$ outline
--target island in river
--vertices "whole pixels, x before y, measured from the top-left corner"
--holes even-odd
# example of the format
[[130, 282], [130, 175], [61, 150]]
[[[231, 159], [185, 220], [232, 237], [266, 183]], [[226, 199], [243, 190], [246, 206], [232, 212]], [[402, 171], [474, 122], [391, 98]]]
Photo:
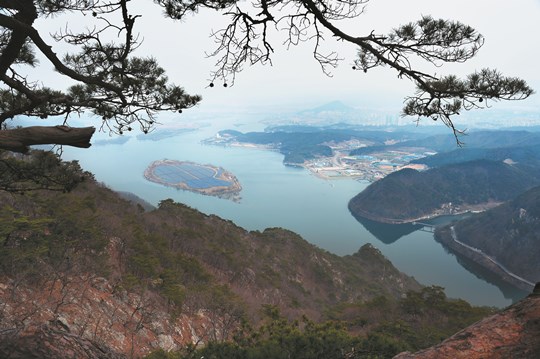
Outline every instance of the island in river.
[[207, 164], [200, 164], [192, 162], [165, 159], [152, 162], [144, 172], [144, 176], [147, 180], [167, 186], [202, 194], [238, 201], [240, 200], [239, 194], [242, 188], [237, 178], [231, 173], [222, 168]]

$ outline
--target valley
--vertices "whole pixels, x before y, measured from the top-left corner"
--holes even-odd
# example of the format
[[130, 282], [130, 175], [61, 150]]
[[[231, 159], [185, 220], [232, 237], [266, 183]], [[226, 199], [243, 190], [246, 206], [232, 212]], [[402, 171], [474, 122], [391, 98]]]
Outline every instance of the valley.
[[[310, 242], [332, 253], [343, 255], [355, 253], [362, 244], [372, 243], [401, 270], [413, 276], [424, 285], [442, 285], [449, 297], [465, 299], [475, 304], [503, 307], [525, 296], [527, 292], [508, 286], [505, 282], [476, 267], [462, 264], [465, 259], [450, 253], [440, 244], [433, 240], [433, 234], [420, 231], [421, 227], [411, 225], [411, 229], [400, 230], [398, 225], [369, 224], [363, 219], [356, 220], [350, 213], [347, 207], [349, 201], [368, 186], [369, 182], [345, 177], [340, 180], [322, 180], [304, 169], [283, 164], [283, 155], [274, 150], [228, 146], [212, 146], [200, 141], [212, 137], [223, 129], [224, 124], [220, 123], [196, 132], [185, 133], [177, 137], [144, 143], [145, 149], [140, 148], [138, 140], [134, 138], [122, 145], [99, 146], [91, 149], [92, 153], [70, 149], [65, 155], [77, 157], [83, 166], [96, 174], [96, 178], [116, 190], [123, 190], [138, 194], [147, 201], [155, 205], [164, 198], [171, 198], [208, 214], [216, 214], [249, 230], [263, 230], [270, 227], [280, 227], [292, 230]], [[153, 162], [152, 152], [175, 154], [189, 153], [192, 161], [203, 163], [214, 163], [233, 172], [242, 184], [242, 203], [236, 203], [184, 191], [179, 191], [147, 182], [140, 174], [145, 168], [145, 163]], [[260, 124], [241, 125], [245, 133], [261, 131]], [[124, 176], [115, 175], [116, 163], [122, 163]], [[380, 131], [378, 136], [387, 139], [388, 132]], [[420, 137], [430, 136], [421, 131], [413, 136]], [[95, 156], [111, 160], [94, 162]], [[455, 149], [455, 142], [448, 147]], [[121, 153], [130, 153], [129, 158]], [[447, 140], [454, 141], [451, 137], [446, 136]], [[389, 142], [388, 146], [396, 145]]]
[[[139, 195], [123, 195], [138, 203], [138, 197], [159, 207], [153, 210], [146, 203], [127, 205], [102, 185], [89, 181], [72, 194], [39, 200], [40, 206], [27, 202], [39, 198], [34, 195], [20, 203], [10, 202], [14, 208], [35, 208], [33, 213], [4, 211], [2, 219], [13, 222], [10, 216], [24, 214], [24, 223], [40, 223], [42, 227], [54, 220], [54, 212], [49, 211], [46, 222], [35, 216], [45, 208], [62, 208], [45, 204], [50, 200], [63, 201], [65, 211], [76, 217], [83, 213], [93, 214], [75, 227], [96, 229], [82, 234], [98, 239], [103, 235], [112, 236], [107, 247], [111, 262], [102, 268], [113, 268], [111, 275], [104, 272], [97, 277], [84, 274], [86, 260], [76, 267], [78, 272], [66, 275], [56, 271], [57, 281], [43, 281], [41, 289], [28, 286], [0, 288], [11, 325], [16, 325], [19, 314], [37, 313], [33, 320], [59, 315], [59, 321], [52, 320], [38, 332], [26, 331], [23, 335], [52, 338], [64, 327], [82, 333], [81, 341], [89, 338], [84, 328], [95, 331], [114, 316], [125, 322], [124, 329], [113, 327], [98, 332], [116, 351], [146, 353], [149, 348], [181, 348], [170, 344], [220, 337], [225, 332], [208, 330], [217, 325], [228, 325], [240, 312], [253, 320], [265, 320], [257, 309], [261, 303], [276, 305], [285, 320], [304, 314], [317, 321], [330, 318], [347, 324], [346, 336], [355, 333], [349, 345], [377, 350], [387, 356], [411, 349], [424, 347], [439, 340], [430, 336], [434, 331], [432, 323], [448, 322], [450, 326], [438, 335], [442, 338], [473, 320], [489, 314], [493, 309], [471, 307], [457, 297], [466, 298], [473, 302], [503, 307], [526, 296], [531, 288], [522, 291], [493, 276], [489, 267], [477, 269], [469, 256], [452, 252], [433, 240], [433, 233], [422, 230], [422, 224], [390, 225], [352, 217], [345, 204], [357, 194], [402, 172], [429, 173], [430, 169], [420, 172], [410, 169], [396, 171], [373, 183], [346, 178], [338, 181], [322, 180], [305, 169], [283, 165], [281, 154], [267, 149], [200, 145], [201, 133], [191, 132], [180, 135], [184, 151], [189, 151], [198, 163], [208, 163], [210, 157], [221, 167], [231, 169], [243, 184], [244, 200], [240, 203], [165, 187], [147, 181], [138, 173], [151, 153], [137, 152], [137, 139], [95, 148], [110, 153], [111, 146], [120, 146], [138, 159], [125, 166], [123, 176], [104, 178], [104, 174], [115, 174], [106, 170], [98, 172], [97, 180]], [[393, 321], [397, 316], [418, 336], [403, 338], [379, 320]], [[7, 293], [18, 290], [40, 306], [21, 307], [19, 312], [13, 311], [15, 304], [9, 301]], [[150, 142], [155, 151], [178, 152], [178, 138]], [[97, 316], [80, 318], [69, 303], [82, 302]], [[102, 247], [86, 251], [83, 241], [78, 244], [81, 251], [68, 257], [92, 255]], [[527, 207], [520, 217], [532, 225], [535, 211]], [[176, 305], [183, 308], [177, 322], [166, 319]], [[96, 297], [116, 308], [113, 312], [99, 306]], [[309, 243], [296, 234], [281, 228], [298, 229]], [[375, 333], [381, 341], [374, 346], [368, 340]], [[443, 225], [447, 222], [434, 218], [429, 225]], [[199, 353], [211, 353], [213, 346], [204, 346]], [[171, 330], [182, 334], [183, 339], [166, 333]], [[138, 321], [146, 327], [140, 333], [136, 330]], [[297, 258], [310, 258], [302, 261], [305, 268], [297, 265]], [[37, 272], [24, 270], [25, 276], [35, 276]], [[400, 344], [394, 347], [384, 344], [395, 340]], [[488, 161], [487, 169], [500, 169]], [[126, 179], [133, 181], [134, 187], [126, 186]], [[80, 278], [72, 282], [85, 288], [70, 285], [72, 278]], [[132, 170], [138, 176], [126, 176]], [[63, 239], [60, 231], [54, 238]], [[477, 249], [479, 244], [466, 244]], [[319, 242], [322, 250], [312, 244]], [[216, 216], [221, 211], [224, 220]], [[132, 298], [127, 303], [120, 298]], [[69, 268], [65, 262], [60, 268]]]
[[[112, 358], [123, 358], [123, 354], [139, 357], [164, 350], [181, 353], [192, 343], [198, 344], [192, 349], [205, 356], [236, 340], [259, 337], [269, 326], [290, 327], [299, 339], [315, 335], [311, 349], [334, 343], [344, 350], [359, 348], [364, 352], [389, 357], [407, 350], [417, 350], [436, 343], [462, 327], [494, 312], [493, 308], [472, 306], [464, 301], [447, 298], [442, 287], [421, 285], [413, 278], [401, 273], [374, 245], [366, 244], [350, 255], [338, 256], [312, 245], [293, 232], [280, 228], [270, 228], [263, 231], [248, 231], [214, 215], [207, 215], [170, 199], [160, 201], [157, 208], [146, 212], [141, 205], [123, 200], [113, 191], [94, 181], [92, 174], [80, 172], [85, 179], [70, 193], [35, 192], [31, 195], [2, 195], [4, 205], [0, 213], [0, 227], [7, 236], [1, 252], [0, 300], [3, 304], [0, 353], [25, 357], [40, 355], [46, 351], [48, 356], [63, 357], [62, 351], [85, 353], [100, 352]], [[244, 319], [256, 327], [241, 334], [235, 331]], [[404, 336], [391, 328], [404, 328], [414, 334]], [[301, 318], [304, 327], [297, 332], [294, 318]], [[274, 345], [264, 342], [251, 342], [250, 347]], [[302, 349], [291, 343], [291, 352]], [[17, 301], [25, 297], [24, 306]]]
[[0, 359], [539, 359], [540, 353], [540, 79], [537, 62], [540, 51], [534, 40], [540, 32], [540, 0], [515, 3], [499, 0], [464, 1], [318, 0], [285, 1], [187, 0], [0, 0]]
[[[311, 128], [307, 126], [280, 126], [260, 132], [243, 133], [231, 130], [220, 131], [215, 137], [205, 140], [205, 144], [280, 151], [284, 156], [284, 164], [305, 168], [318, 178], [328, 180], [343, 178], [366, 180], [373, 182], [349, 201], [349, 209], [354, 217], [362, 223], [368, 220], [396, 225], [429, 221], [441, 216], [454, 216], [469, 213], [473, 214], [491, 210], [531, 188], [540, 184], [540, 153], [536, 144], [539, 139], [538, 133], [523, 131], [476, 131], [467, 136], [467, 148], [454, 149], [450, 137], [440, 135], [409, 139], [407, 133], [339, 128]], [[469, 246], [460, 242], [452, 241], [453, 248], [459, 247], [458, 252], [467, 256], [490, 270], [503, 280], [524, 290], [531, 290], [535, 282], [530, 282], [512, 273], [494, 257], [484, 254], [482, 249]]]

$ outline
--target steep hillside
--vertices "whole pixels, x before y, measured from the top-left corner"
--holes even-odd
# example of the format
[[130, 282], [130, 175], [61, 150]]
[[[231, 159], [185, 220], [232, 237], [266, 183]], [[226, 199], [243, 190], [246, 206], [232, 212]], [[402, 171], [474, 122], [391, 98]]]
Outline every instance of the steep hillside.
[[19, 343], [35, 343], [34, 339], [56, 333], [59, 339], [68, 338], [86, 347], [106, 344], [111, 351], [137, 357], [155, 349], [178, 349], [186, 344], [229, 339], [241, 322], [258, 323], [262, 305], [275, 305], [288, 319], [305, 315], [315, 320], [322, 318], [325, 309], [345, 301], [363, 302], [381, 295], [399, 299], [409, 290], [420, 289], [418, 283], [398, 271], [373, 246], [365, 245], [355, 255], [340, 257], [317, 248], [291, 232], [278, 228], [257, 232], [249, 232], [215, 216], [208, 216], [186, 206], [165, 199], [155, 211], [147, 212], [89, 178], [70, 193], [40, 191], [17, 195], [0, 192], [0, 335], [0, 357], [25, 356]]
[[363, 217], [379, 222], [394, 223], [404, 223], [439, 215], [459, 213], [474, 208], [488, 206], [493, 203], [505, 201], [511, 199], [530, 188], [540, 183], [540, 179], [534, 176], [528, 171], [516, 165], [511, 165], [501, 162], [481, 160], [450, 165], [421, 172], [411, 169], [406, 169], [393, 173], [378, 181], [373, 183], [349, 202], [349, 209], [356, 218]]
[[[370, 245], [363, 246], [356, 255], [340, 257], [319, 249], [292, 232], [278, 228], [268, 229], [262, 232], [248, 232], [229, 221], [225, 221], [215, 216], [206, 216], [188, 207], [167, 200], [161, 203], [159, 209], [147, 214], [148, 228], [152, 234], [168, 238], [173, 249], [189, 255], [203, 262], [213, 275], [227, 282], [236, 293], [257, 309], [261, 303], [276, 304], [288, 315], [306, 314], [316, 317], [322, 307], [344, 300], [364, 300], [385, 293], [398, 297], [403, 293], [403, 288], [419, 288], [415, 282], [397, 271], [381, 253]], [[378, 273], [388, 265], [390, 269], [386, 276], [381, 277]]]
[[257, 328], [245, 328], [229, 342], [211, 343], [194, 351], [180, 351], [167, 353], [162, 351], [153, 352], [147, 359], [182, 359], [205, 358], [258, 359], [301, 358], [305, 359], [388, 358], [406, 350], [412, 351], [431, 346], [471, 323], [494, 313], [488, 308], [472, 307], [464, 301], [447, 299], [440, 287], [424, 287], [420, 292], [409, 292], [406, 297], [397, 299], [381, 296], [365, 303], [343, 303], [327, 313], [331, 319], [322, 323], [316, 323], [306, 318], [294, 321], [287, 321], [273, 308], [267, 308], [263, 325]]
[[501, 312], [486, 318], [470, 326], [447, 339], [440, 344], [413, 354], [409, 353], [398, 354], [394, 359], [438, 359], [443, 358], [462, 359], [482, 359], [486, 358], [497, 359], [517, 358], [524, 359], [537, 359], [540, 352], [540, 290], [536, 291], [527, 298]]
[[[453, 236], [451, 227], [444, 228], [436, 232], [436, 239], [442, 242], [446, 246], [463, 254], [501, 275], [512, 283], [517, 283], [490, 261], [462, 244], [481, 250], [483, 254], [491, 257], [515, 274], [533, 283], [540, 282], [540, 261], [538, 260], [540, 252], [540, 187], [536, 187], [519, 196], [515, 199], [484, 213], [474, 215], [453, 225]], [[454, 241], [455, 236], [459, 242]]]

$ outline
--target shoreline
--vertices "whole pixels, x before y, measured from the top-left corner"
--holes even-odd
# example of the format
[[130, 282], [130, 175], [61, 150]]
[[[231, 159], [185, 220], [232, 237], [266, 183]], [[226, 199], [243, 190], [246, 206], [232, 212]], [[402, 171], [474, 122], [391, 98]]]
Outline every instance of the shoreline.
[[[458, 210], [454, 208], [442, 209], [438, 209], [428, 214], [419, 217], [402, 219], [398, 218], [387, 218], [373, 215], [365, 211], [356, 209], [355, 212], [362, 212], [358, 216], [372, 221], [389, 224], [412, 224], [415, 222], [434, 219], [438, 217], [445, 216], [461, 215], [471, 213], [480, 213], [495, 207], [503, 203], [504, 202], [486, 202], [481, 204], [471, 205], [460, 205], [461, 209]], [[355, 217], [356, 215], [349, 206], [350, 211]]]
[[[308, 159], [301, 163], [281, 162], [286, 166], [306, 169], [311, 174], [320, 179], [327, 180], [334, 180], [351, 179], [359, 181], [363, 181], [374, 182], [393, 172], [406, 168], [412, 168], [418, 170], [425, 170], [426, 166], [407, 163], [404, 163], [396, 167], [390, 165], [374, 168], [371, 163], [360, 163], [353, 164], [344, 162], [343, 159], [347, 159], [349, 151], [339, 148], [331, 147], [333, 152], [332, 156], [326, 157], [316, 157]], [[248, 142], [241, 142], [224, 139], [209, 138], [200, 142], [208, 145], [261, 150], [278, 152], [283, 154], [280, 150], [279, 145], [273, 144], [259, 144]], [[320, 167], [317, 162], [328, 162], [328, 164]]]
[[483, 252], [481, 249], [475, 248], [458, 240], [455, 231], [454, 226], [449, 226], [440, 231], [434, 236], [435, 240], [452, 250], [469, 259], [491, 272], [505, 282], [519, 289], [531, 292], [535, 285], [536, 284], [517, 275], [508, 269], [491, 256]]

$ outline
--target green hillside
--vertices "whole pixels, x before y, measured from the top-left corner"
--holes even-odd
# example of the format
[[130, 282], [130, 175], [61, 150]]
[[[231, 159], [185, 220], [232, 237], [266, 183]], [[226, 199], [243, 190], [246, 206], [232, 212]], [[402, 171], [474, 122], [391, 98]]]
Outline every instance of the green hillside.
[[[535, 187], [510, 201], [484, 213], [477, 214], [454, 224], [455, 232], [460, 241], [480, 250], [484, 253], [494, 258], [514, 273], [534, 283], [540, 282], [540, 263], [538, 259], [540, 254], [540, 187]], [[438, 232], [436, 238], [446, 243], [449, 239], [450, 234], [446, 228]]]
[[501, 162], [480, 160], [449, 165], [422, 172], [411, 169], [406, 169], [395, 172], [378, 181], [371, 184], [362, 192], [353, 198], [349, 203], [349, 208], [354, 217], [363, 217], [380, 222], [395, 223], [401, 223], [410, 222], [416, 219], [437, 215], [457, 213], [463, 210], [467, 206], [485, 203], [492, 201], [505, 201], [511, 199], [540, 182], [539, 178], [534, 176], [526, 169]]

